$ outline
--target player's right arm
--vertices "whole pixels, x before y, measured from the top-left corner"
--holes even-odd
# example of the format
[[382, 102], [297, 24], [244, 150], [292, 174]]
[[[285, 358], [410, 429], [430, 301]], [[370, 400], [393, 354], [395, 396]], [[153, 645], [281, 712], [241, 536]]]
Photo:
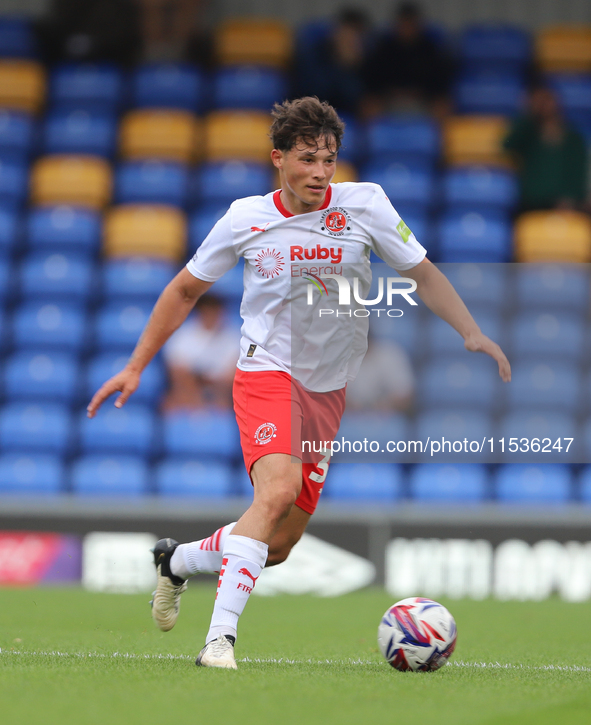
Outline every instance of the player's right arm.
[[197, 301], [213, 284], [196, 277], [184, 267], [164, 290], [155, 305], [148, 322], [125, 368], [102, 385], [93, 397], [87, 408], [87, 417], [92, 418], [106, 399], [116, 391], [121, 392], [114, 405], [120, 409], [135, 391], [139, 385], [142, 372], [172, 334], [185, 320]]

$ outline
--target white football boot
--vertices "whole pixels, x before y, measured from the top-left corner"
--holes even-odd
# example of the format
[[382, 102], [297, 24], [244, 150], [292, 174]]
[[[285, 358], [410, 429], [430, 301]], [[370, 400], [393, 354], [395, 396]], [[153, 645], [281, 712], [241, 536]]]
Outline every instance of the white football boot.
[[151, 602], [153, 620], [161, 631], [168, 631], [173, 628], [177, 620], [180, 608], [180, 596], [187, 588], [187, 582], [171, 573], [170, 562], [172, 555], [179, 544], [174, 539], [166, 538], [158, 541], [153, 550], [157, 576], [157, 586]]
[[197, 666], [237, 669], [237, 666], [234, 654], [234, 648], [233, 637], [220, 634], [216, 639], [211, 641], [202, 649], [197, 658], [196, 663]]

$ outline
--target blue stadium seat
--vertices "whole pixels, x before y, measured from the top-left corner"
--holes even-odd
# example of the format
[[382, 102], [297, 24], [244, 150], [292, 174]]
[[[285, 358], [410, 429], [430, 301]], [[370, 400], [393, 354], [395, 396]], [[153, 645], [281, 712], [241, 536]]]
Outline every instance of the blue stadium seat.
[[265, 195], [271, 191], [273, 183], [272, 171], [267, 164], [249, 163], [237, 160], [230, 161], [206, 163], [196, 170], [193, 182], [192, 200], [194, 204], [212, 207], [217, 206], [229, 206], [234, 200], [248, 196]]
[[29, 175], [27, 164], [14, 160], [7, 159], [0, 162], [0, 209], [6, 209], [10, 211], [17, 211], [23, 206], [28, 194]]
[[550, 358], [582, 362], [588, 336], [588, 326], [580, 317], [571, 315], [565, 312], [554, 313], [541, 311], [539, 312], [524, 312], [514, 318], [511, 322], [509, 338], [511, 342], [511, 350], [514, 357], [535, 359], [543, 363]]
[[[394, 318], [382, 315], [370, 318], [370, 333], [378, 338], [382, 338], [394, 341], [402, 347], [411, 357], [419, 357], [423, 351], [425, 339], [422, 330], [422, 325], [418, 323], [420, 319], [419, 314], [407, 313], [406, 311], [402, 317]], [[379, 275], [374, 269], [374, 275]]]
[[14, 284], [13, 286], [14, 276], [12, 270], [12, 266], [8, 260], [0, 257], [0, 310], [6, 301], [12, 295]]
[[516, 362], [512, 367], [512, 384], [506, 387], [506, 393], [509, 404], [512, 408], [517, 410], [525, 408], [541, 408], [564, 412], [576, 412], [583, 403], [581, 393], [581, 374], [578, 366], [569, 362], [542, 360], [544, 361]]
[[342, 140], [342, 144], [338, 154], [338, 159], [346, 161], [356, 165], [366, 156], [366, 136], [365, 131], [355, 117], [346, 113], [339, 113], [340, 117], [345, 123], [345, 130]]
[[76, 357], [69, 353], [46, 351], [23, 351], [15, 353], [6, 360], [3, 373], [4, 393], [8, 400], [56, 401], [71, 404], [78, 392], [78, 366]]
[[163, 438], [165, 450], [168, 456], [215, 457], [222, 457], [228, 459], [240, 454], [238, 427], [233, 414], [229, 411], [207, 410], [202, 410], [191, 413], [182, 412], [165, 415], [163, 421]]
[[207, 236], [217, 221], [222, 218], [228, 209], [228, 205], [222, 205], [224, 204], [201, 208], [190, 217], [188, 234], [189, 238], [189, 249], [196, 250], [201, 244]]
[[119, 109], [122, 98], [124, 84], [122, 72], [114, 66], [106, 63], [96, 64], [68, 64], [59, 65], [51, 74], [49, 95], [51, 107], [55, 110], [65, 111], [72, 110], [85, 110], [96, 113], [115, 114]]
[[64, 484], [64, 468], [61, 458], [55, 455], [23, 452], [24, 453], [6, 453], [0, 456], [0, 494], [23, 495], [32, 494], [36, 496], [42, 494], [55, 495], [62, 492]]
[[98, 349], [103, 350], [116, 350], [131, 351], [135, 346], [149, 318], [152, 307], [143, 303], [119, 302], [113, 302], [102, 308], [96, 315], [94, 340]]
[[475, 306], [482, 306], [492, 311], [502, 309], [506, 303], [508, 295], [508, 282], [505, 265], [499, 264], [479, 264], [467, 262], [463, 263], [445, 264], [439, 266], [441, 270], [453, 285], [470, 310]]
[[88, 257], [78, 254], [65, 254], [58, 252], [34, 252], [23, 260], [20, 272], [20, 293], [22, 298], [28, 300], [39, 298], [44, 298], [52, 301], [61, 300], [84, 304], [93, 292], [94, 267]]
[[[466, 352], [463, 339], [458, 332], [442, 319], [435, 315], [429, 315], [425, 323], [424, 332], [429, 352], [435, 358], [434, 363], [442, 355], [456, 355], [459, 362], [470, 365], [474, 357]], [[504, 327], [498, 314], [488, 313], [480, 307], [478, 310], [472, 309], [472, 314], [483, 332], [485, 334], [502, 346], [504, 334]]]
[[578, 265], [540, 264], [523, 264], [514, 266], [516, 294], [518, 309], [540, 309], [555, 313], [560, 310], [568, 310], [569, 314], [576, 313], [587, 315], [590, 303], [589, 276], [587, 270]]
[[534, 465], [524, 464], [510, 464], [501, 467], [497, 472], [495, 478], [495, 484], [496, 496], [500, 501], [508, 503], [539, 504], [550, 504], [567, 503], [572, 497], [572, 474], [569, 466], [557, 464]]
[[412, 163], [419, 159], [432, 163], [439, 157], [441, 141], [438, 127], [435, 122], [425, 118], [396, 118], [386, 117], [377, 119], [368, 124], [367, 131], [367, 153], [371, 161], [385, 162], [398, 161]]
[[368, 502], [392, 503], [401, 498], [403, 474], [401, 465], [389, 463], [341, 463], [335, 462], [329, 468], [324, 491], [329, 500], [348, 501], [353, 502], [357, 505]]
[[[526, 437], [530, 441], [535, 438], [542, 439], [550, 439], [550, 446], [545, 441], [541, 446], [548, 449], [542, 453], [534, 453], [535, 457], [543, 456], [543, 460], [561, 458], [566, 459], [564, 450], [568, 444], [564, 442], [564, 438], [575, 438], [569, 448], [569, 454], [580, 451], [580, 443], [577, 439], [577, 428], [575, 416], [560, 412], [551, 408], [547, 410], [523, 410], [519, 409], [506, 415], [500, 420], [497, 431], [497, 438], [505, 437], [505, 447], [507, 461], [517, 454], [508, 451], [509, 439], [514, 438], [521, 439]], [[562, 440], [563, 451], [551, 448], [560, 437]]]
[[525, 101], [525, 85], [521, 76], [491, 71], [483, 71], [477, 72], [471, 71], [463, 74], [456, 82], [453, 94], [457, 111], [461, 113], [495, 115], [516, 115], [522, 108]]
[[498, 365], [492, 360], [467, 354], [441, 358], [438, 354], [433, 361], [427, 364], [420, 374], [418, 387], [420, 404], [423, 408], [464, 407], [491, 410], [496, 407], [500, 396], [502, 383], [498, 375]]
[[387, 164], [375, 162], [366, 166], [361, 175], [361, 181], [373, 182], [381, 185], [395, 208], [400, 210], [404, 204], [407, 210], [413, 208], [418, 212], [425, 213], [432, 206], [435, 189], [435, 181], [433, 173], [428, 165], [413, 163], [404, 163], [398, 162]]
[[150, 160], [122, 163], [115, 174], [115, 196], [117, 203], [157, 203], [183, 207], [187, 203], [189, 187], [189, 171], [187, 165], [171, 162], [166, 162], [154, 159]]
[[27, 223], [27, 233], [29, 245], [40, 250], [49, 250], [77, 252], [93, 255], [98, 248], [101, 236], [101, 216], [96, 212], [89, 210], [67, 206], [56, 206], [54, 207], [38, 207], [31, 210]]
[[227, 463], [184, 458], [170, 458], [164, 460], [156, 469], [156, 485], [158, 493], [162, 496], [181, 497], [194, 497], [218, 499], [230, 496], [233, 492], [232, 488], [233, 470]]
[[512, 234], [511, 226], [508, 220], [502, 215], [491, 213], [484, 214], [477, 212], [456, 213], [450, 212], [443, 217], [439, 229], [439, 238], [440, 262], [505, 262], [510, 259]]
[[177, 272], [177, 266], [165, 261], [139, 257], [130, 257], [132, 258], [105, 261], [102, 270], [102, 290], [105, 297], [112, 301], [117, 300], [142, 300], [149, 303], [153, 303]]
[[32, 22], [29, 18], [18, 16], [4, 16], [0, 18], [0, 57], [7, 58], [34, 58], [37, 52], [37, 45]]
[[26, 302], [14, 311], [13, 322], [13, 341], [17, 347], [22, 347], [39, 349], [40, 347], [78, 352], [83, 348], [87, 340], [87, 332], [86, 317], [83, 311], [77, 306], [70, 304], [54, 302]]
[[562, 107], [568, 116], [572, 112], [580, 112], [585, 113], [591, 116], [591, 76], [579, 74], [571, 74], [566, 73], [548, 76], [547, 81], [551, 88], [552, 87], [558, 96]]
[[522, 27], [500, 24], [469, 25], [463, 32], [460, 45], [460, 56], [465, 67], [517, 72], [523, 70], [529, 61], [531, 53], [531, 40], [529, 35]]
[[[335, 438], [334, 454], [338, 461], [366, 461], [370, 458], [377, 458], [389, 441], [407, 440], [409, 431], [408, 420], [403, 414], [387, 414], [370, 412], [346, 413], [342, 417], [340, 427]], [[368, 446], [373, 441], [377, 441], [380, 445], [380, 450], [371, 453], [363, 451], [358, 446], [356, 451], [355, 443], [362, 443], [365, 438], [368, 442]], [[385, 453], [386, 457], [391, 458], [392, 453]], [[341, 447], [339, 451], [337, 444]]]
[[4, 109], [0, 109], [0, 160], [5, 161], [11, 161], [22, 164], [26, 163], [31, 154], [35, 138], [35, 122], [33, 116], [26, 113]]
[[5, 258], [11, 256], [19, 240], [20, 232], [20, 222], [19, 215], [14, 211], [0, 208], [0, 258]]
[[413, 468], [410, 477], [410, 494], [412, 499], [423, 502], [452, 503], [474, 503], [484, 501], [488, 496], [489, 483], [487, 469], [482, 465], [474, 464], [450, 465], [430, 463], [432, 464], [419, 464]]
[[[128, 361], [129, 356], [114, 352], [110, 352], [97, 355], [89, 362], [85, 378], [85, 393], [89, 400], [104, 382], [122, 370]], [[166, 383], [165, 373], [160, 360], [156, 359], [149, 364], [142, 373], [140, 385], [133, 395], [133, 402], [156, 405], [164, 391]]]
[[591, 503], [591, 465], [587, 465], [581, 473], [579, 481], [580, 489], [580, 497], [583, 502], [587, 504]]
[[58, 454], [64, 454], [69, 450], [71, 443], [71, 418], [68, 408], [64, 405], [53, 403], [40, 403], [14, 402], [6, 405], [0, 409], [0, 446], [6, 451], [48, 452]]
[[118, 409], [111, 405], [104, 405], [92, 419], [87, 418], [85, 411], [80, 414], [79, 423], [80, 444], [83, 451], [90, 453], [108, 452], [149, 456], [156, 454], [156, 418], [154, 412], [148, 407], [132, 402], [125, 405], [122, 409]]
[[102, 496], [142, 496], [148, 493], [149, 485], [149, 473], [147, 464], [143, 458], [127, 455], [105, 455], [96, 454], [85, 456], [78, 459], [71, 465], [71, 484], [73, 492], [79, 495]]
[[275, 102], [285, 101], [288, 92], [286, 79], [283, 73], [274, 69], [255, 66], [233, 66], [219, 69], [215, 74], [213, 80], [213, 102], [215, 108], [224, 109], [259, 109], [269, 113]]
[[113, 155], [116, 143], [117, 129], [115, 116], [91, 113], [85, 110], [71, 110], [51, 113], [45, 120], [44, 133], [44, 151], [48, 154], [85, 154], [109, 157]]
[[[491, 416], [485, 413], [454, 408], [450, 406], [449, 409], [429, 411], [418, 415], [416, 419], [415, 434], [410, 436], [414, 440], [420, 440], [425, 444], [429, 438], [433, 441], [462, 441], [466, 438], [470, 441], [477, 441], [481, 443], [483, 439], [489, 439], [492, 434], [492, 423]], [[451, 452], [454, 460], [464, 459], [472, 462], [479, 454], [475, 453]], [[444, 452], [449, 455], [447, 447]]]
[[199, 113], [206, 110], [208, 103], [208, 93], [207, 84], [203, 73], [193, 66], [185, 64], [160, 64], [156, 63], [143, 65], [136, 70], [132, 80], [132, 97], [135, 105], [139, 107], [168, 108], [177, 108]]
[[516, 204], [518, 200], [518, 188], [514, 174], [504, 170], [487, 168], [483, 166], [470, 166], [447, 170], [443, 180], [443, 199], [447, 205], [459, 211], [479, 210], [486, 209], [511, 210]]

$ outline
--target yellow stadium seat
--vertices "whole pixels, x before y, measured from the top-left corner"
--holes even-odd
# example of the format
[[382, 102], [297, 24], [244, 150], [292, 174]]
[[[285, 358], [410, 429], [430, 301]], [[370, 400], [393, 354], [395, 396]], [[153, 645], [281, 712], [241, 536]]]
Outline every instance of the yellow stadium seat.
[[1, 60], [0, 65], [0, 107], [15, 109], [35, 114], [42, 106], [45, 95], [45, 73], [43, 68], [39, 63], [23, 60]]
[[358, 181], [358, 175], [354, 166], [350, 163], [346, 161], [342, 161], [338, 160], [336, 167], [336, 171], [331, 183], [350, 182], [354, 182]]
[[583, 213], [572, 211], [535, 211], [525, 213], [518, 218], [514, 231], [516, 260], [522, 262], [560, 262], [587, 263], [591, 261], [591, 220]]
[[178, 261], [183, 258], [186, 250], [186, 221], [184, 213], [175, 207], [160, 205], [130, 205], [115, 206], [108, 212], [105, 223], [103, 251], [107, 257], [121, 257], [140, 256]]
[[87, 156], [56, 155], [43, 157], [36, 162], [31, 173], [31, 197], [34, 204], [68, 204], [100, 209], [110, 201], [112, 186], [112, 177], [110, 165], [102, 158]]
[[285, 24], [277, 20], [267, 19], [246, 18], [230, 20], [220, 25], [215, 35], [215, 49], [218, 62], [225, 65], [244, 64], [257, 64], [280, 68], [286, 67], [291, 59], [293, 44], [293, 38], [290, 28]]
[[255, 111], [214, 111], [207, 116], [205, 122], [205, 156], [207, 160], [216, 160], [235, 159], [249, 161], [269, 161], [272, 145], [268, 134], [272, 119], [266, 113]]
[[450, 118], [445, 122], [443, 130], [444, 154], [447, 163], [454, 164], [483, 164], [499, 166], [505, 166], [510, 163], [509, 158], [503, 150], [503, 142], [508, 130], [508, 123], [503, 117], [493, 116], [456, 116]]
[[546, 72], [559, 72], [563, 71], [578, 72], [591, 72], [591, 25], [582, 26], [555, 26], [549, 27], [540, 32], [536, 40], [536, 58], [541, 69]]
[[197, 118], [189, 112], [178, 110], [159, 110], [139, 110], [128, 113], [122, 121], [120, 129], [120, 143], [122, 156], [127, 159], [139, 159], [154, 158], [188, 163], [200, 156], [201, 138], [200, 134], [201, 126]]

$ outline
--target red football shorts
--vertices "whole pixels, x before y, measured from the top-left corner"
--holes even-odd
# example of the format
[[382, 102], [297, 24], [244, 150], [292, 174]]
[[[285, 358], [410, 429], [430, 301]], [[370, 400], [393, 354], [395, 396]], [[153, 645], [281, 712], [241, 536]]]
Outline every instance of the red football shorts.
[[[234, 408], [240, 432], [242, 450], [246, 467], [249, 474], [253, 465], [259, 458], [272, 453], [284, 453], [302, 459], [302, 490], [296, 502], [297, 506], [312, 515], [315, 511], [325, 480], [330, 459], [330, 444], [337, 434], [345, 405], [345, 388], [324, 393], [308, 392], [288, 374], [281, 371], [254, 371], [246, 372], [237, 368], [233, 388]], [[326, 442], [330, 443], [327, 451], [322, 449]]]

